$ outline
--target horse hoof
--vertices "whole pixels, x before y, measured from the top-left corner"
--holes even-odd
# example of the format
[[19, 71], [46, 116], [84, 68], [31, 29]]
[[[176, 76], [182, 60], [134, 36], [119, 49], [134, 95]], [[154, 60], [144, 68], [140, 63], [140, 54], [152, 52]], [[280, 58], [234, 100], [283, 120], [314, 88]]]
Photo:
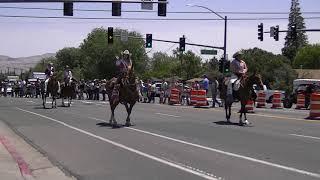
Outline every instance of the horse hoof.
[[115, 128], [119, 128], [121, 127], [117, 124], [114, 124], [113, 123], [112, 128], [117, 129]]

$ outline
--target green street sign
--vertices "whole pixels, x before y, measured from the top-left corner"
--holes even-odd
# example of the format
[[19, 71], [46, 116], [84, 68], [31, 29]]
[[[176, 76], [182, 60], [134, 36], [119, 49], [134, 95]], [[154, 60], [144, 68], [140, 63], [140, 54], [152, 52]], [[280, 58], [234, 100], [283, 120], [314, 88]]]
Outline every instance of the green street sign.
[[201, 54], [208, 55], [217, 55], [217, 50], [213, 50], [203, 49], [201, 50]]

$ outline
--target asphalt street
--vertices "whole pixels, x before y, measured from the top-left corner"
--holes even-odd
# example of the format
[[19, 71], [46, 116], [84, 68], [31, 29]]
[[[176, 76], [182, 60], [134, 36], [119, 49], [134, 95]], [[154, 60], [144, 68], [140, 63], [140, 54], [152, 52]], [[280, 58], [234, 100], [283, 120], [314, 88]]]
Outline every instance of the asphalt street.
[[[30, 143], [63, 168], [79, 179], [101, 180], [110, 179], [114, 180], [171, 179], [183, 179], [187, 180], [200, 179], [260, 180], [281, 179], [299, 180], [320, 179], [320, 120], [305, 120], [309, 112], [305, 110], [283, 110], [260, 109], [247, 117], [252, 124], [246, 127], [237, 126], [239, 109], [236, 104], [232, 116], [233, 125], [225, 123], [224, 109], [219, 108], [215, 109], [199, 108], [153, 104], [138, 104], [134, 107], [131, 119], [135, 126], [112, 129], [107, 123], [110, 116], [110, 109], [107, 102], [89, 101], [75, 101], [70, 108], [62, 107], [55, 109], [43, 109], [40, 99], [28, 99], [0, 98], [0, 120], [4, 121], [21, 134]], [[116, 116], [118, 122], [124, 124], [126, 117], [126, 110], [121, 104], [117, 109]], [[60, 105], [61, 100], [57, 100]]]

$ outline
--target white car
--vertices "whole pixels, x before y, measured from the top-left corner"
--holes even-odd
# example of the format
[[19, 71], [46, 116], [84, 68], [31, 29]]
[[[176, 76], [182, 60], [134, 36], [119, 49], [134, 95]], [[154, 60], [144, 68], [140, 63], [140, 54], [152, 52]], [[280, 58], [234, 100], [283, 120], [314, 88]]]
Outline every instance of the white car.
[[[280, 91], [281, 93], [281, 100], [284, 100], [285, 96], [285, 91], [277, 90], [273, 90], [267, 89], [266, 85], [263, 85], [263, 90], [266, 94], [266, 102], [271, 103], [273, 98], [273, 95], [275, 91]], [[257, 85], [253, 85], [254, 90], [257, 95], [258, 90], [259, 91], [260, 90]]]

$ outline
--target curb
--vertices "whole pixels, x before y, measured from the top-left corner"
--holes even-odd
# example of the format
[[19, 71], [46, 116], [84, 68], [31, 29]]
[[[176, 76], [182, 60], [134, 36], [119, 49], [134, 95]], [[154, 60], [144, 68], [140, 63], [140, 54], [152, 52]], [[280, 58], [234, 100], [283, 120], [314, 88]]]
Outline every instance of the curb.
[[27, 180], [34, 180], [30, 169], [29, 166], [23, 158], [17, 151], [15, 148], [5, 136], [0, 136], [0, 141], [4, 146], [10, 154], [14, 160], [17, 164], [20, 170], [20, 172], [23, 178]]

